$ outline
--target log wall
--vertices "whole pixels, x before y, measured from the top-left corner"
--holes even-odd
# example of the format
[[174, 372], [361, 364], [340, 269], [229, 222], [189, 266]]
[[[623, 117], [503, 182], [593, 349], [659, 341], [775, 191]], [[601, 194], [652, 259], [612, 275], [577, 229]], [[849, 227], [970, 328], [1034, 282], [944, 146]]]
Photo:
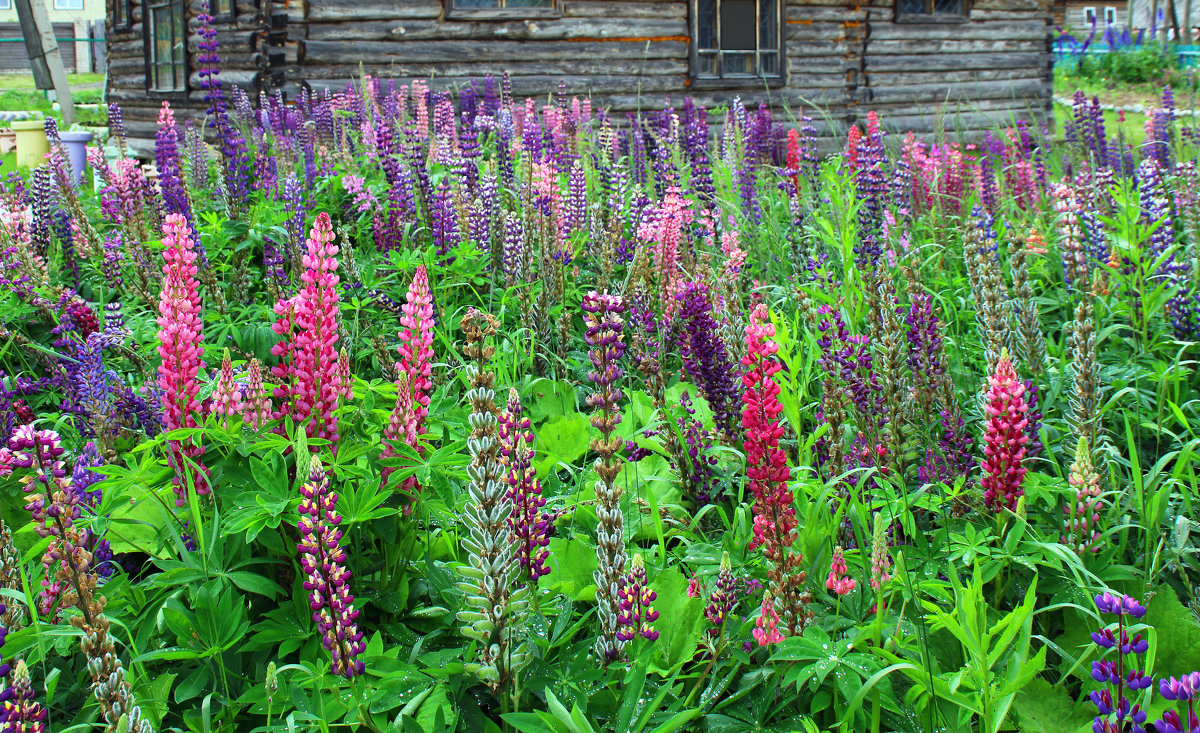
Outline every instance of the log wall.
[[[786, 0], [783, 27], [787, 73], [783, 83], [771, 84], [690, 79], [689, 0], [562, 0], [558, 16], [521, 19], [446, 18], [442, 0], [293, 0], [264, 10], [256, 5], [234, 22], [219, 26], [223, 80], [248, 86], [340, 88], [363, 73], [381, 77], [430, 78], [432, 89], [458, 88], [478, 77], [508, 70], [516, 96], [544, 96], [563, 84], [569, 94], [592, 95], [594, 104], [617, 114], [655, 108], [689, 95], [708, 108], [724, 107], [737, 94], [751, 108], [763, 100], [785, 115], [813, 114], [820, 129], [838, 133], [873, 108], [890, 127], [931, 133], [939, 129], [975, 133], [1018, 118], [1046, 120], [1050, 101], [1050, 0], [975, 0], [966, 20], [958, 22], [896, 22], [892, 0]], [[135, 21], [130, 33], [110, 28], [111, 94], [126, 107], [131, 135], [150, 134], [160, 101], [147, 98], [142, 57], [140, 0], [132, 0]], [[201, 94], [193, 90], [185, 101], [194, 107]], [[193, 35], [189, 64], [196, 73]], [[190, 0], [192, 24], [199, 0]]]

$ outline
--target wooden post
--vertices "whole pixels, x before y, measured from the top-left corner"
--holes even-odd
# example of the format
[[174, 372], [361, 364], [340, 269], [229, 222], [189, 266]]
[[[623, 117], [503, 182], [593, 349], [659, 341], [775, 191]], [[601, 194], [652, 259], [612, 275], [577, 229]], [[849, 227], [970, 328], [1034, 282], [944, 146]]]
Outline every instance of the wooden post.
[[1193, 43], [1192, 30], [1193, 26], [1192, 15], [1192, 0], [1185, 0], [1184, 9], [1184, 19], [1183, 24], [1184, 44], [1189, 46]]
[[36, 86], [40, 89], [54, 89], [60, 106], [65, 128], [75, 124], [75, 111], [64, 68], [47, 10], [42, 0], [15, 0], [16, 7]]

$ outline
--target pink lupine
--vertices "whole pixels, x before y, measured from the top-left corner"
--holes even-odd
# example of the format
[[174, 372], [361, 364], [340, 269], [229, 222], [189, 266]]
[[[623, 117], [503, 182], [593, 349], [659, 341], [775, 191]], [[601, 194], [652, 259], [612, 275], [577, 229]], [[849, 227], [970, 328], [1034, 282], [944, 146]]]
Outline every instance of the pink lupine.
[[304, 424], [307, 436], [328, 439], [334, 452], [339, 435], [334, 414], [343, 391], [340, 378], [340, 355], [336, 347], [339, 337], [338, 315], [339, 311], [337, 245], [333, 243], [334, 237], [331, 220], [326, 212], [317, 216], [306, 243], [308, 249], [301, 260], [305, 270], [302, 276], [303, 288], [293, 299], [277, 303], [276, 312], [281, 318], [272, 328], [285, 339], [271, 351], [282, 357], [276, 376], [283, 378], [277, 392], [285, 404], [280, 405], [280, 414], [291, 414], [296, 422]]
[[671, 295], [675, 293], [682, 278], [680, 267], [680, 246], [687, 226], [692, 222], [694, 215], [687, 200], [682, 196], [679, 187], [670, 187], [661, 204], [650, 212], [638, 229], [637, 235], [640, 239], [653, 244], [654, 265], [660, 282], [659, 292], [663, 294], [663, 308], [669, 317], [678, 307], [678, 302]]
[[834, 592], [838, 596], [844, 596], [854, 590], [856, 583], [855, 579], [846, 575], [848, 569], [841, 546], [835, 548], [830, 571], [825, 584], [827, 589]]
[[984, 490], [984, 502], [988, 508], [998, 513], [1003, 507], [1013, 511], [1024, 492], [1022, 486], [1027, 469], [1023, 466], [1028, 438], [1026, 434], [1028, 406], [1024, 399], [1025, 385], [1019, 378], [1011, 359], [1005, 349], [997, 364], [994, 375], [988, 378], [989, 388], [986, 398], [987, 425], [985, 433], [984, 457], [981, 461], [982, 472], [981, 485]]
[[[397, 400], [384, 435], [387, 440], [401, 440], [423, 454], [424, 447], [417, 438], [424, 433], [430, 400], [433, 348], [434, 315], [431, 291], [426, 267], [422, 265], [417, 268], [408, 290], [406, 301], [402, 307], [399, 354], [400, 359], [395, 366], [397, 373]], [[404, 481], [404, 488], [415, 496], [420, 487], [414, 475]], [[385, 486], [394, 468], [386, 465], [382, 470], [382, 481]], [[384, 458], [397, 455], [389, 444], [382, 454]]]
[[1098, 475], [1095, 470], [1086, 437], [1080, 437], [1074, 460], [1070, 468], [1068, 480], [1069, 486], [1076, 491], [1072, 501], [1063, 508], [1067, 517], [1061, 542], [1071, 547], [1080, 555], [1090, 552], [1095, 553], [1100, 549], [1100, 534], [1097, 528], [1100, 518], [1101, 503], [1099, 498], [1101, 494]]
[[272, 407], [263, 382], [261, 363], [256, 359], [252, 359], [247, 369], [247, 384], [243, 406], [243, 415], [244, 423], [252, 429], [260, 429], [267, 421], [271, 419]]
[[218, 421], [223, 427], [228, 428], [230, 416], [241, 415], [244, 407], [242, 387], [235, 381], [229, 351], [225, 349], [221, 366], [214, 389], [209, 413], [220, 416]]
[[[163, 277], [157, 322], [159, 343], [158, 353], [161, 358], [158, 385], [162, 393], [163, 422], [166, 431], [196, 427], [199, 412], [197, 375], [204, 366], [202, 358], [203, 339], [197, 260], [192, 234], [183, 214], [169, 214], [163, 225]], [[208, 469], [198, 462], [205, 449], [191, 437], [181, 441], [170, 441], [169, 461], [175, 473], [173, 484], [178, 507], [186, 503], [189, 480], [198, 495], [209, 494]]]
[[784, 641], [785, 636], [777, 629], [781, 618], [774, 607], [773, 600], [770, 592], [765, 590], [759, 616], [755, 622], [755, 627], [752, 631], [753, 636], [760, 646], [766, 646]]

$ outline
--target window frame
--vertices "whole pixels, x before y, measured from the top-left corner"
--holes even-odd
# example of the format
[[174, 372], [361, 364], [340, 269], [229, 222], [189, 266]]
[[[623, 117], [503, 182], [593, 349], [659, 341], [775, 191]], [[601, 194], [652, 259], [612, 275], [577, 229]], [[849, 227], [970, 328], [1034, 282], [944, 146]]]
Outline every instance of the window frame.
[[[217, 24], [232, 23], [236, 22], [236, 0], [208, 0], [210, 7], [210, 14], [213, 18], [213, 23]], [[217, 13], [212, 13], [212, 4], [217, 3]]]
[[112, 9], [112, 29], [129, 30], [132, 26], [132, 9], [130, 0], [113, 0]]
[[[1114, 6], [1105, 6], [1103, 12], [1103, 17], [1106, 25], [1117, 25], [1117, 8]], [[1111, 12], [1111, 21], [1109, 18]]]
[[[149, 0], [143, 4], [142, 29], [147, 93], [161, 99], [186, 99], [190, 87], [189, 80], [190, 73], [188, 45], [190, 31], [187, 14], [187, 6], [183, 0]], [[172, 48], [179, 47], [181, 51], [181, 58], [177, 61], [173, 57], [170, 65], [173, 69], [177, 67], [181, 68], [181, 84], [178, 88], [160, 89], [156, 87], [155, 69], [163, 64], [156, 63], [157, 59], [155, 52], [155, 12], [162, 8], [172, 8], [180, 13], [182, 37]], [[172, 33], [174, 37], [174, 23]]]
[[[699, 45], [699, 25], [700, 17], [699, 0], [689, 0], [689, 87], [702, 89], [754, 87], [758, 89], [783, 87], [787, 84], [788, 74], [786, 47], [786, 16], [788, 0], [775, 0], [777, 45], [765, 50], [757, 41], [761, 31], [761, 21], [756, 24], [756, 55], [761, 54], [765, 51], [777, 54], [778, 72], [768, 75], [759, 74], [727, 76], [723, 75], [722, 51], [719, 31], [720, 17], [720, 0], [714, 0], [714, 16], [717, 27], [712, 30], [716, 45], [717, 67], [720, 75], [714, 76], [702, 74], [701, 56], [708, 57], [709, 53], [702, 54]], [[762, 0], [754, 0], [757, 4]]]
[[[53, 0], [52, 9], [58, 11], [83, 11], [85, 4], [84, 0]], [[78, 7], [63, 6], [72, 2], [77, 3]]]
[[[553, 18], [562, 17], [562, 0], [550, 0], [549, 6], [535, 7], [466, 7], [458, 6], [454, 0], [445, 0], [444, 15], [446, 20], [499, 20], [522, 19]], [[508, 0], [497, 0], [498, 4], [505, 3]]]
[[1090, 27], [1092, 22], [1089, 18], [1089, 11], [1093, 19], [1094, 17], [1098, 23], [1099, 19], [1099, 15], [1097, 14], [1095, 6], [1084, 6], [1081, 10], [1083, 20], [1082, 22], [1084, 28]]
[[0, 10], [13, 10], [13, 0], [0, 0]]
[[[893, 2], [893, 20], [897, 23], [940, 24], [959, 24], [969, 22], [972, 9], [972, 0], [962, 0], [962, 13], [901, 13], [899, 7], [899, 2]], [[933, 0], [927, 0], [931, 5]]]

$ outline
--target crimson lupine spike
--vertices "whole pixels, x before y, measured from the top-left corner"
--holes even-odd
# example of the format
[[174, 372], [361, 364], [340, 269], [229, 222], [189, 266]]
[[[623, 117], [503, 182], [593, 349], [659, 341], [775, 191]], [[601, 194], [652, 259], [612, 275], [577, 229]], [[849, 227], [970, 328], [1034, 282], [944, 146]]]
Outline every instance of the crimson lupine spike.
[[658, 619], [659, 614], [652, 605], [657, 596], [655, 591], [648, 587], [644, 564], [641, 554], [635, 554], [631, 564], [631, 568], [620, 591], [620, 605], [621, 611], [618, 617], [618, 625], [617, 638], [625, 642], [631, 641], [638, 636], [650, 641], [656, 640], [660, 634], [651, 625]]
[[508, 497], [514, 506], [508, 521], [514, 540], [519, 543], [517, 553], [520, 564], [531, 582], [536, 584], [538, 578], [551, 571], [544, 564], [550, 553], [545, 548], [554, 529], [552, 517], [542, 510], [547, 500], [541, 496], [541, 486], [532, 463], [534, 453], [530, 419], [525, 414], [517, 391], [511, 388], [506, 410], [500, 414], [498, 436], [502, 463], [505, 468], [505, 479], [509, 486]]
[[986, 411], [988, 419], [985, 435], [984, 456], [981, 461], [982, 474], [981, 485], [984, 490], [984, 502], [989, 509], [998, 513], [1004, 508], [1015, 512], [1018, 500], [1024, 493], [1022, 486], [1027, 469], [1023, 466], [1028, 438], [1026, 434], [1028, 404], [1024, 400], [1025, 386], [1018, 378], [1011, 359], [1005, 349], [1001, 355], [994, 374], [989, 379], [989, 389], [986, 396]]
[[[199, 391], [197, 376], [204, 367], [202, 318], [195, 250], [191, 231], [183, 214], [168, 214], [163, 225], [163, 278], [157, 319], [159, 344], [158, 353], [162, 360], [158, 369], [165, 431], [197, 427], [200, 408], [197, 398]], [[205, 450], [194, 438], [170, 442], [169, 461], [175, 473], [173, 485], [178, 506], [183, 507], [186, 502], [189, 483], [193, 484], [196, 494], [202, 496], [209, 493], [208, 469], [199, 461]]]
[[742, 423], [745, 434], [743, 445], [747, 459], [747, 476], [753, 497], [754, 535], [750, 549], [761, 547], [770, 567], [768, 574], [771, 591], [781, 601], [789, 633], [799, 635], [812, 614], [804, 609], [811, 597], [802, 589], [807, 575], [801, 569], [802, 555], [792, 547], [797, 540], [797, 524], [792, 493], [788, 487], [790, 472], [785, 453], [778, 445], [784, 429], [778, 417], [783, 409], [778, 397], [781, 390], [772, 377], [783, 368], [777, 356], [778, 346], [773, 340], [775, 329], [765, 305], [759, 303], [744, 331], [747, 353], [741, 363], [747, 368], [742, 380], [744, 385]]
[[308, 481], [302, 486], [298, 527], [301, 539], [297, 547], [305, 577], [303, 587], [310, 592], [310, 606], [325, 648], [331, 652], [333, 672], [349, 679], [364, 673], [364, 662], [357, 658], [366, 650], [356, 623], [359, 612], [354, 607], [348, 584], [351, 574], [345, 565], [347, 557], [340, 544], [342, 533], [338, 526], [342, 519], [336, 508], [338, 495], [331, 490], [328, 474], [318, 459], [314, 457], [309, 468]]

